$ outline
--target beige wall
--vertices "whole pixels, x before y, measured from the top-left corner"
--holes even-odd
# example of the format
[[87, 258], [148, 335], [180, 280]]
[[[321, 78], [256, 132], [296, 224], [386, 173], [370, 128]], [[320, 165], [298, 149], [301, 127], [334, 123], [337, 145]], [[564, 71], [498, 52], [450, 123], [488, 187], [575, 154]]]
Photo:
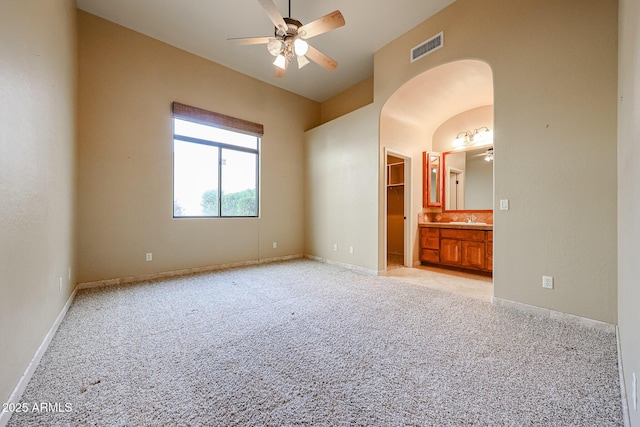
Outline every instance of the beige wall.
[[73, 278], [69, 279], [69, 269], [73, 270], [73, 223], [75, 180], [75, 113], [76, 45], [75, 2], [71, 0], [3, 0], [0, 4], [0, 105], [0, 295], [0, 402], [6, 402], [71, 293]]
[[[377, 226], [379, 201], [377, 184], [378, 178], [378, 131], [375, 125], [378, 112], [370, 105], [307, 132], [305, 146], [305, 254], [335, 262], [352, 265], [373, 272], [378, 272], [378, 235], [375, 231]], [[352, 255], [349, 250], [350, 246], [355, 249]], [[337, 250], [332, 249], [337, 245]]]
[[321, 103], [321, 123], [325, 123], [348, 113], [356, 110], [373, 102], [373, 75], [342, 92]]
[[640, 3], [634, 0], [621, 0], [620, 7], [619, 84], [618, 155], [618, 263], [619, 272], [618, 295], [619, 328], [622, 362], [630, 411], [631, 425], [640, 427], [640, 407], [634, 411], [631, 399], [632, 373], [640, 378], [640, 334], [638, 330], [640, 323], [640, 264], [638, 260], [640, 249], [640, 144], [639, 138], [640, 129]]
[[[303, 254], [303, 132], [319, 123], [320, 107], [317, 103], [266, 84], [84, 12], [79, 12], [79, 154], [78, 282], [143, 275], [152, 273]], [[172, 100], [263, 124], [265, 131], [261, 147], [261, 214], [259, 219], [172, 219], [172, 150], [170, 105]], [[146, 252], [153, 252], [153, 262], [145, 262]], [[271, 247], [274, 241], [278, 243], [276, 250]]]
[[[375, 105], [382, 105], [394, 91], [412, 78], [438, 65], [459, 59], [476, 58], [487, 62], [492, 68], [494, 81], [495, 141], [496, 152], [495, 175], [496, 199], [510, 199], [511, 211], [495, 213], [495, 251], [494, 290], [497, 297], [612, 323], [617, 322], [616, 215], [616, 164], [617, 2], [613, 0], [523, 1], [501, 0], [459, 0], [376, 53], [374, 61]], [[413, 63], [406, 60], [407, 53], [414, 45], [443, 30], [445, 47]], [[541, 288], [541, 275], [555, 276], [555, 289], [551, 291]]]

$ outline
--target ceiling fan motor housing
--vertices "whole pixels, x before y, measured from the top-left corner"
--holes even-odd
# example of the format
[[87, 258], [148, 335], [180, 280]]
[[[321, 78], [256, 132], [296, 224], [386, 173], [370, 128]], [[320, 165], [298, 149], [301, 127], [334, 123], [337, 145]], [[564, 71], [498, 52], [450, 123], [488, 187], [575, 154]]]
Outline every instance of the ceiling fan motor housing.
[[292, 38], [298, 35], [298, 30], [303, 24], [299, 21], [288, 17], [283, 19], [287, 25], [287, 32], [285, 33], [279, 28], [275, 26], [275, 36], [280, 39], [283, 40], [287, 38]]

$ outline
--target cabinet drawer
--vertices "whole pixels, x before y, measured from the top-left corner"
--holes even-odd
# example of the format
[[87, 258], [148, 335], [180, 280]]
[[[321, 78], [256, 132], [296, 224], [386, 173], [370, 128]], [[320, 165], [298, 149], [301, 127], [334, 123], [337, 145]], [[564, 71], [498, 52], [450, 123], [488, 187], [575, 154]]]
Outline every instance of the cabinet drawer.
[[442, 238], [457, 239], [462, 240], [485, 241], [485, 231], [477, 230], [453, 229], [442, 229], [440, 234]]
[[429, 228], [422, 227], [420, 230], [420, 248], [429, 249], [435, 249], [435, 250], [439, 249], [439, 242], [440, 230], [436, 228]]
[[435, 250], [427, 249], [421, 249], [420, 252], [420, 260], [426, 262], [438, 263], [439, 261], [439, 251]]

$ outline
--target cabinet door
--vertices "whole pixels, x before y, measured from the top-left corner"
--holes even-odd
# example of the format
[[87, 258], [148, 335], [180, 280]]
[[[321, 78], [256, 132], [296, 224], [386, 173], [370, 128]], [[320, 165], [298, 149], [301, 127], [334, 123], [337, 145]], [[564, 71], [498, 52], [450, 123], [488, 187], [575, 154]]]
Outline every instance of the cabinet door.
[[461, 265], [461, 248], [459, 240], [445, 239], [440, 239], [440, 262], [446, 264], [457, 265]]
[[462, 253], [461, 258], [461, 266], [466, 267], [480, 269], [485, 269], [485, 253], [486, 247], [484, 242], [472, 241], [461, 241], [461, 249]]
[[441, 160], [441, 153], [431, 152], [423, 152], [423, 207], [441, 207], [442, 205]]

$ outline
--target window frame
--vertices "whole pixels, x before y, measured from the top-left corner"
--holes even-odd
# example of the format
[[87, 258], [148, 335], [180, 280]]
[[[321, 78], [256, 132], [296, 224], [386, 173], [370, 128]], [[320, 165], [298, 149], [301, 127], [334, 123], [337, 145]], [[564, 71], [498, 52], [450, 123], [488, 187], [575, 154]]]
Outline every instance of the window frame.
[[[260, 157], [261, 141], [263, 133], [263, 125], [182, 104], [173, 101], [172, 106], [172, 200], [172, 219], [180, 219], [259, 218], [260, 214]], [[193, 215], [175, 216], [175, 144], [176, 140], [184, 142], [199, 144], [216, 148], [218, 156], [217, 175], [218, 195], [218, 215]], [[255, 215], [222, 215], [223, 209], [222, 203], [223, 161], [222, 154], [223, 150], [255, 154], [255, 198], [256, 208]], [[176, 134], [175, 123], [176, 119], [256, 137], [256, 149], [234, 145], [223, 142], [198, 138], [186, 135]]]

